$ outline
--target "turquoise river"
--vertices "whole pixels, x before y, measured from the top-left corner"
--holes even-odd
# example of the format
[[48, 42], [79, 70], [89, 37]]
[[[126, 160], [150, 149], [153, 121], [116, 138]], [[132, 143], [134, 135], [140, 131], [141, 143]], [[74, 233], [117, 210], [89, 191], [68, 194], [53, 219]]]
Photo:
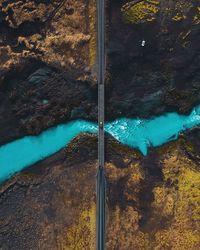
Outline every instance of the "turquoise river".
[[[0, 149], [0, 182], [5, 180], [29, 166], [57, 152], [68, 144], [75, 137], [81, 133], [85, 132], [92, 133], [97, 133], [98, 128], [97, 124], [83, 120], [78, 120], [55, 126], [47, 130], [36, 136], [26, 136], [22, 138], [1, 146]], [[147, 155], [148, 151], [148, 147], [156, 147], [173, 140], [177, 139], [178, 135], [186, 130], [194, 127], [200, 125], [200, 106], [196, 106], [189, 115], [186, 116], [175, 113], [168, 113], [158, 117], [154, 117], [150, 119], [135, 119], [121, 118], [105, 124], [105, 131], [111, 135], [120, 142], [129, 146], [140, 150], [143, 155]]]

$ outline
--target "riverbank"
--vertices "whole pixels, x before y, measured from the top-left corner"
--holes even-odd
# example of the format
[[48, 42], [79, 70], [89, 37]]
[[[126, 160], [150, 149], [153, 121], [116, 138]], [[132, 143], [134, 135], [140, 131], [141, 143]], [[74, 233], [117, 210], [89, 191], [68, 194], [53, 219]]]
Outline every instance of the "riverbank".
[[[199, 183], [199, 175], [200, 147], [199, 143], [200, 133], [198, 128], [191, 132], [189, 131], [177, 141], [171, 142], [157, 149], [151, 149], [148, 156], [144, 157], [136, 151], [120, 144], [111, 138], [107, 142], [106, 168], [107, 182], [107, 213], [108, 217], [107, 240], [106, 247], [113, 250], [117, 247], [121, 249], [140, 248], [146, 249], [172, 247], [178, 249], [180, 242], [183, 249], [199, 249], [199, 221], [198, 217]], [[69, 247], [74, 246], [74, 242], [80, 242], [80, 248], [94, 249], [95, 235], [95, 212], [95, 179], [97, 167], [97, 140], [95, 136], [82, 135], [72, 141], [68, 147], [49, 158], [40, 162], [13, 178], [1, 187], [0, 194], [0, 246], [5, 250], [14, 248], [25, 249], [29, 248], [38, 249], [62, 249], [62, 246]], [[87, 232], [87, 236], [81, 232]]]

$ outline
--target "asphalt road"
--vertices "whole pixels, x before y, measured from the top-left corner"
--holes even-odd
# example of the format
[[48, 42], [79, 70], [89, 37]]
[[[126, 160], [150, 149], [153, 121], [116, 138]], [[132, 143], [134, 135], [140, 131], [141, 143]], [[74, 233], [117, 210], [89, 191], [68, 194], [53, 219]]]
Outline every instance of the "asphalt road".
[[97, 65], [98, 73], [97, 71], [98, 89], [98, 121], [99, 125], [98, 142], [98, 157], [99, 167], [97, 177], [97, 250], [105, 250], [105, 208], [106, 188], [106, 184], [104, 168], [105, 162], [105, 146], [104, 125], [104, 121], [105, 105], [104, 107], [105, 99], [104, 101], [105, 95], [104, 91], [105, 87], [104, 85], [105, 79], [105, 0], [97, 0], [97, 28], [98, 26], [97, 35], [97, 46], [98, 51], [97, 55], [98, 59]]

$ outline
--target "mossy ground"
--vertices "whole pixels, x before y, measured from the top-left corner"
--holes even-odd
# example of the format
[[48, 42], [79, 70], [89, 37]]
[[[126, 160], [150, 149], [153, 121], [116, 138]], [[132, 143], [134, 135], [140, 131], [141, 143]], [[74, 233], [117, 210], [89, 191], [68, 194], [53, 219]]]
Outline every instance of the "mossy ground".
[[129, 8], [128, 4], [125, 8], [122, 8], [122, 11], [124, 19], [127, 22], [138, 24], [138, 23], [149, 22], [155, 20], [156, 16], [155, 16], [159, 9], [158, 8], [159, 1], [155, 0], [150, 0], [152, 1], [142, 1], [138, 3], [134, 4]]
[[[169, 2], [170, 3], [163, 4], [163, 1], [159, 0], [146, 0], [142, 1], [133, 1], [126, 4], [122, 7], [122, 12], [125, 22], [131, 23], [134, 24], [139, 24], [147, 22], [151, 22], [156, 20], [157, 14], [159, 14], [159, 12], [165, 13], [166, 15], [170, 17], [171, 21], [179, 22], [189, 18], [193, 19], [196, 24], [199, 23], [199, 6], [197, 6], [188, 1], [179, 0], [175, 1], [174, 2], [173, 4]], [[195, 8], [193, 17], [188, 16], [189, 11], [193, 8]]]
[[200, 241], [199, 232], [200, 234], [200, 171], [196, 168], [196, 164], [183, 155], [179, 154], [171, 152], [171, 156], [163, 160], [163, 167], [164, 185], [155, 188], [154, 193], [155, 197], [154, 204], [154, 209], [162, 208], [161, 216], [168, 218], [171, 217], [170, 222], [166, 228], [158, 231], [155, 235], [155, 249], [199, 249]]
[[95, 249], [96, 241], [96, 205], [92, 203], [91, 207], [85, 208], [85, 210], [80, 208], [81, 212], [77, 220], [73, 225], [69, 226], [66, 230], [66, 234], [61, 244], [63, 245], [61, 249], [65, 250], [69, 250], [73, 249], [76, 250], [80, 250], [84, 249], [93, 250]]
[[[129, 154], [133, 157], [131, 161], [126, 161], [126, 167], [118, 162], [111, 159], [107, 166], [108, 190], [108, 198], [111, 203], [109, 209], [109, 213], [108, 236], [107, 245], [109, 249], [133, 249], [173, 249], [177, 250], [181, 249], [185, 250], [189, 249], [194, 250], [199, 249], [200, 245], [200, 174], [198, 162], [194, 159], [190, 159], [189, 154], [195, 154], [193, 143], [183, 136], [178, 140], [167, 144], [151, 151], [150, 155], [145, 158], [136, 158], [129, 152], [116, 147], [117, 154], [126, 159], [125, 155]], [[146, 162], [146, 167], [144, 167], [144, 162]], [[111, 147], [115, 148], [114, 143]]]

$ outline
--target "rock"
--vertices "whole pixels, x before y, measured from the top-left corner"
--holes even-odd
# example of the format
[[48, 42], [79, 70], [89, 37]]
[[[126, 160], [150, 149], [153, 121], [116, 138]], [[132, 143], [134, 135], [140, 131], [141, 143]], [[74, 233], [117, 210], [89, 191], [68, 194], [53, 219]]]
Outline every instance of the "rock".
[[[196, 20], [200, 20], [198, 5], [193, 1], [166, 1], [162, 0], [150, 1], [126, 1], [122, 4], [118, 3], [109, 5], [108, 38], [108, 81], [107, 95], [109, 98], [107, 101], [109, 108], [106, 110], [108, 119], [114, 119], [121, 113], [122, 117], [126, 116], [131, 117], [147, 117], [157, 115], [164, 112], [175, 111], [183, 113], [188, 113], [192, 108], [194, 104], [200, 102], [199, 95], [196, 94], [200, 88], [199, 79], [199, 42], [199, 27]], [[177, 96], [170, 101], [169, 93], [179, 93], [180, 96], [184, 96], [185, 102]], [[158, 96], [153, 96], [153, 94], [162, 90], [162, 94]], [[141, 46], [141, 40], [147, 41], [144, 47]], [[149, 96], [151, 100], [147, 100]]]
[[86, 117], [86, 114], [83, 108], [84, 107], [75, 107], [71, 112], [71, 117], [69, 118], [73, 119], [82, 118]]
[[28, 81], [31, 83], [36, 84], [41, 83], [46, 80], [47, 80], [49, 75], [50, 75], [51, 72], [49, 68], [41, 68], [39, 69], [29, 76]]
[[95, 20], [94, 16], [96, 6], [92, 0], [87, 2], [83, 1], [63, 1], [57, 0], [52, 2], [31, 0], [28, 2], [17, 1], [15, 4], [11, 1], [3, 0], [0, 4], [0, 20], [1, 24], [0, 35], [0, 52], [2, 55], [0, 59], [0, 94], [1, 98], [0, 119], [0, 144], [2, 144], [28, 134], [35, 134], [39, 133], [43, 130], [62, 122], [66, 122], [70, 119], [72, 112], [72, 117], [80, 116], [85, 119], [89, 117], [94, 120], [97, 120], [97, 114], [91, 113], [97, 105], [96, 94], [97, 92], [94, 66], [96, 58]]

